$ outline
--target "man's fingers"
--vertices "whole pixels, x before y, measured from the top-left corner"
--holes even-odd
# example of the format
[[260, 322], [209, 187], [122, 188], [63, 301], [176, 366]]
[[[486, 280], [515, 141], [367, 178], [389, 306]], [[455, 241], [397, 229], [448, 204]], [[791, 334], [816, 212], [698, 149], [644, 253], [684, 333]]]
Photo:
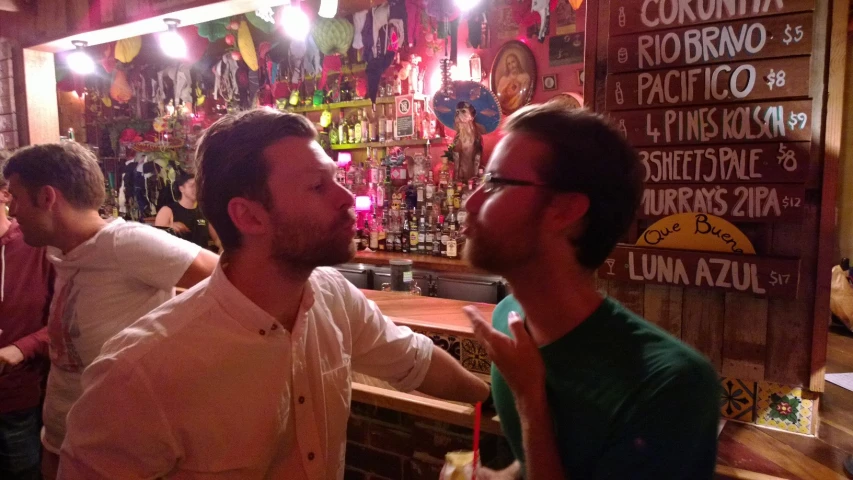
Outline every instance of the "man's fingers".
[[486, 349], [490, 357], [495, 358], [502, 358], [505, 352], [512, 340], [507, 336], [496, 330], [487, 322], [476, 308], [472, 306], [467, 306], [462, 308], [468, 317], [474, 331], [475, 336]]
[[527, 344], [533, 343], [530, 337], [520, 316], [515, 312], [511, 312], [508, 317], [509, 328], [517, 342]]

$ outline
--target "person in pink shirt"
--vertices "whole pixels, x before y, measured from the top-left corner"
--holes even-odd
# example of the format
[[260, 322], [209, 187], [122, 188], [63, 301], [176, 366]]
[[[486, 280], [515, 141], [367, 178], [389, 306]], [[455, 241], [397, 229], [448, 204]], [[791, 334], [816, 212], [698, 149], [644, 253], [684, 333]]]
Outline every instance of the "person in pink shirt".
[[25, 243], [17, 221], [7, 217], [7, 206], [11, 199], [8, 189], [8, 183], [1, 173], [7, 155], [0, 150], [0, 478], [12, 480], [39, 479], [40, 442], [42, 386], [47, 374], [48, 337], [46, 327], [48, 308], [52, 294], [53, 270], [45, 255], [45, 249], [31, 247]]
[[304, 116], [260, 109], [220, 118], [201, 138], [196, 153], [199, 199], [203, 213], [219, 234], [224, 253], [212, 276], [139, 320], [105, 344], [101, 354], [83, 374], [84, 393], [68, 414], [68, 432], [61, 451], [59, 479], [331, 479], [343, 479], [353, 371], [385, 380], [400, 391], [417, 390], [436, 397], [472, 403], [488, 398], [488, 386], [424, 336], [393, 324], [332, 266], [353, 258], [356, 227], [353, 195], [335, 180], [336, 166], [319, 145], [313, 125]]

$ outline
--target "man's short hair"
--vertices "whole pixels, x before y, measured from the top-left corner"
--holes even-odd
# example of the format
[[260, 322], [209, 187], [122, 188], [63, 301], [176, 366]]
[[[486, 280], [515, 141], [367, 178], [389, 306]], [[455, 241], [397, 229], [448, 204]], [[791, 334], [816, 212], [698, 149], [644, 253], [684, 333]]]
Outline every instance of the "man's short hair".
[[200, 205], [204, 215], [215, 228], [224, 250], [238, 248], [241, 243], [241, 235], [229, 216], [228, 205], [232, 198], [241, 197], [259, 201], [268, 206], [271, 198], [267, 183], [269, 166], [263, 157], [263, 151], [269, 146], [283, 139], [292, 137], [314, 139], [317, 133], [313, 125], [302, 115], [280, 112], [265, 108], [261, 108], [223, 117], [212, 125], [199, 140], [196, 155], [196, 179]]
[[76, 142], [64, 142], [29, 146], [16, 151], [8, 160], [3, 170], [3, 174], [7, 179], [16, 174], [19, 176], [23, 185], [33, 200], [41, 187], [49, 186], [59, 191], [70, 205], [78, 209], [99, 209], [104, 202], [106, 194], [103, 174], [95, 154]]
[[574, 241], [579, 264], [586, 268], [595, 269], [601, 265], [632, 224], [642, 196], [642, 169], [636, 153], [621, 134], [603, 117], [585, 110], [569, 109], [559, 103], [550, 102], [526, 107], [511, 115], [502, 129], [506, 132], [517, 132], [532, 136], [547, 145], [551, 152], [550, 157], [537, 162], [536, 169], [541, 181], [560, 191], [570, 191], [585, 194], [589, 199], [589, 209], [585, 217], [585, 231]]

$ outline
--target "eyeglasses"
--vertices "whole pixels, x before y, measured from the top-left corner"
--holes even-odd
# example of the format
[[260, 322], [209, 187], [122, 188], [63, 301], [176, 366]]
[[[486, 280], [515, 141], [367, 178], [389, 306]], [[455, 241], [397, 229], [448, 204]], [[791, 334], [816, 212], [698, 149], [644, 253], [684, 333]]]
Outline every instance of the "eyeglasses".
[[549, 188], [554, 188], [549, 185], [544, 183], [498, 177], [491, 173], [487, 173], [483, 175], [480, 185], [482, 192], [488, 194], [498, 190], [499, 189], [504, 186], [529, 186]]

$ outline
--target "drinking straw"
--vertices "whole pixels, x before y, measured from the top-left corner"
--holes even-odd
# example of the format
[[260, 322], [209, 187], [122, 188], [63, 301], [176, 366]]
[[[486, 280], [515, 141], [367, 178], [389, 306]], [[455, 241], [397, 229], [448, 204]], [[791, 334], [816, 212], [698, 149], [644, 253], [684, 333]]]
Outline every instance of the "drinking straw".
[[480, 430], [482, 410], [482, 402], [477, 402], [475, 409], [475, 416], [473, 438], [473, 455], [472, 480], [476, 480], [477, 467], [478, 463], [479, 445]]

